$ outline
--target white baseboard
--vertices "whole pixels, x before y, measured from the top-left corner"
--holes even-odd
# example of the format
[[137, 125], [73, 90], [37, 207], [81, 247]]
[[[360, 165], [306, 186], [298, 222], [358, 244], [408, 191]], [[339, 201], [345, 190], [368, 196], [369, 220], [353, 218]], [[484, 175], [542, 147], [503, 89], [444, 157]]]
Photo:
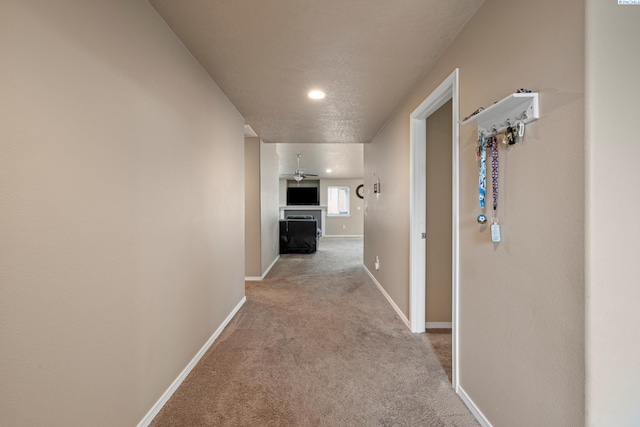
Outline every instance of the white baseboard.
[[152, 422], [155, 417], [191, 371], [196, 365], [222, 332], [238, 311], [243, 306], [246, 301], [246, 295], [232, 311], [218, 328], [179, 375], [162, 395], [145, 416], [139, 423], [137, 427], [146, 427]]
[[362, 235], [324, 235], [321, 237], [337, 238], [341, 237], [350, 238], [360, 238], [364, 236]]
[[484, 427], [493, 427], [492, 425], [472, 400], [463, 389], [459, 384], [456, 391], [470, 411], [481, 425]]
[[368, 274], [381, 292], [385, 297], [395, 311], [408, 328], [410, 328], [410, 323], [408, 319], [402, 312], [392, 299], [377, 280], [365, 265], [363, 263], [363, 268]]
[[271, 264], [262, 275], [263, 276], [257, 277], [245, 277], [245, 281], [262, 281], [270, 271], [279, 259], [281, 255], [278, 255]]
[[452, 322], [426, 322], [426, 329], [452, 329]]

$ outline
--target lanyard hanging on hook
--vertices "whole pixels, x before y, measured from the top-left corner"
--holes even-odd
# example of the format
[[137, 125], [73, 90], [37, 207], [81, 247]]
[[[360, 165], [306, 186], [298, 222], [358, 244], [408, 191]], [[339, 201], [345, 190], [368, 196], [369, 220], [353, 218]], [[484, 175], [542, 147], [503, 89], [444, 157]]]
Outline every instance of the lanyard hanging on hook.
[[479, 149], [480, 154], [479, 157], [480, 162], [479, 175], [479, 205], [481, 209], [485, 209], [486, 183], [486, 156], [485, 137], [483, 132], [481, 138]]
[[497, 137], [494, 136], [490, 139], [491, 143], [491, 157], [492, 179], [492, 184], [493, 206], [494, 216], [496, 215], [498, 199], [499, 181], [499, 157], [498, 148]]
[[[478, 159], [480, 164], [479, 167], [479, 180], [478, 191], [479, 205], [483, 212], [485, 207], [486, 191], [486, 142], [484, 133], [482, 133], [477, 150]], [[487, 217], [482, 211], [477, 217], [477, 222], [480, 224], [485, 224], [487, 221]]]
[[491, 144], [491, 154], [492, 158], [491, 162], [492, 174], [492, 184], [493, 206], [493, 215], [491, 227], [491, 237], [493, 242], [496, 243], [501, 241], [500, 228], [498, 221], [497, 214], [499, 187], [499, 157], [497, 137], [495, 135], [490, 138]]

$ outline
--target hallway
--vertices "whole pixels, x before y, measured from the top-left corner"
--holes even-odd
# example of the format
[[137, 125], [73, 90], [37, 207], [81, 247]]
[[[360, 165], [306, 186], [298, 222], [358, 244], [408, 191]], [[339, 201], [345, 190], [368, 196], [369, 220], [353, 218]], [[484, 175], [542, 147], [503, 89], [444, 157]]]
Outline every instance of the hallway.
[[455, 393], [425, 334], [411, 334], [362, 268], [362, 238], [323, 238], [316, 254], [306, 255], [290, 254], [282, 256], [264, 281], [246, 283], [247, 302], [157, 416], [151, 426], [239, 426], [470, 426], [478, 424]]

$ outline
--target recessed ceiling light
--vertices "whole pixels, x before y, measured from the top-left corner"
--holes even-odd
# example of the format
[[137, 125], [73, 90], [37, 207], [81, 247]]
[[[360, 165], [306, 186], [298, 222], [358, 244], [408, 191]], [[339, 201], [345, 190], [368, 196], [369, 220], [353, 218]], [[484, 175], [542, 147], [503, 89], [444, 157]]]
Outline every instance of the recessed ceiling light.
[[326, 169], [327, 174], [328, 173], [331, 173], [333, 171], [330, 169]]
[[326, 95], [323, 91], [317, 90], [313, 90], [308, 93], [308, 97], [312, 99], [324, 99]]

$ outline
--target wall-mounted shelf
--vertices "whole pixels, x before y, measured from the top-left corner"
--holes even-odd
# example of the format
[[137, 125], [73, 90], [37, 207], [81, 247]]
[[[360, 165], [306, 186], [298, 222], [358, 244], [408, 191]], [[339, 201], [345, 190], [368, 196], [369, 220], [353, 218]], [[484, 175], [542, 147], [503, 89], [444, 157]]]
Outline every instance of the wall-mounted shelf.
[[495, 129], [498, 132], [503, 132], [509, 124], [516, 125], [521, 122], [525, 124], [537, 120], [539, 117], [538, 93], [513, 93], [477, 114], [461, 122], [462, 125], [476, 124], [478, 128], [478, 136], [482, 133], [489, 134]]

